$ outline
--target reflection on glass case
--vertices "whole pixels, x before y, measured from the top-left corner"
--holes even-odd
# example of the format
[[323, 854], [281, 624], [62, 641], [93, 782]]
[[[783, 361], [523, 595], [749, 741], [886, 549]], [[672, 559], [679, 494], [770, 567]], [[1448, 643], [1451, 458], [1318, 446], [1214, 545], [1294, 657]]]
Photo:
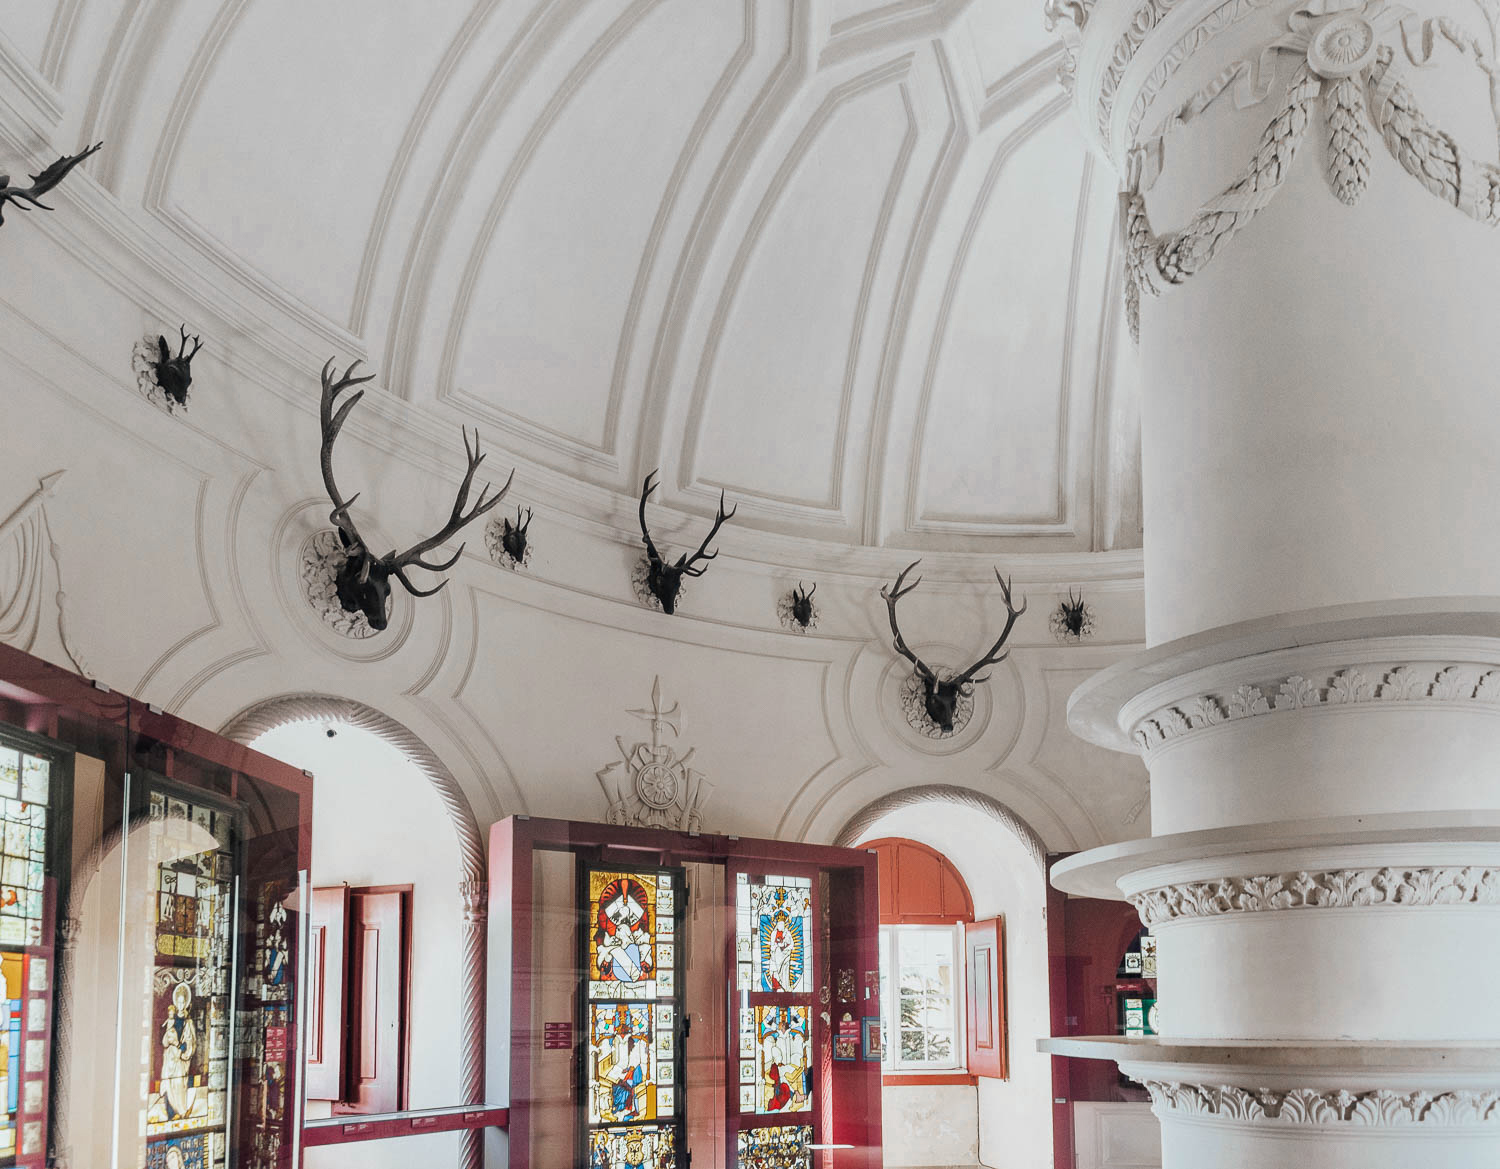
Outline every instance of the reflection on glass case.
[[0, 645], [0, 975], [5, 1001], [0, 1027], [0, 1166], [106, 1169], [293, 1169], [298, 1145], [288, 1074], [295, 1066], [296, 979], [303, 879], [310, 851], [311, 782], [301, 772], [9, 648]]
[[[656, 1169], [879, 1169], [881, 1153], [879, 1057], [835, 1060], [828, 1008], [836, 976], [851, 1015], [878, 1017], [878, 915], [875, 855], [859, 850], [516, 817], [491, 828], [491, 930], [511, 960], [491, 967], [492, 1002], [510, 1004], [509, 1164], [514, 1169]], [[865, 1043], [857, 1031], [844, 1041], [861, 1054]]]

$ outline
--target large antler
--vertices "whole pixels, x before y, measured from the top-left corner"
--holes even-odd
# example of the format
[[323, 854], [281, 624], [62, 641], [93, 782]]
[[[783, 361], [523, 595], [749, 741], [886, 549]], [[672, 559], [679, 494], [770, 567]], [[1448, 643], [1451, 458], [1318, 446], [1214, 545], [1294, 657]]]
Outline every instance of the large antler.
[[922, 677], [936, 681], [936, 674], [908, 648], [900, 631], [896, 614], [896, 604], [902, 597], [916, 588], [921, 583], [921, 576], [903, 589], [902, 585], [906, 577], [920, 562], [920, 560], [911, 563], [900, 573], [891, 587], [881, 587], [881, 595], [886, 601], [894, 640], [893, 647], [900, 655], [911, 661], [915, 669]]
[[724, 509], [725, 495], [721, 489], [721, 497], [717, 510], [717, 515], [712, 527], [696, 551], [690, 556], [680, 556], [676, 565], [686, 575], [696, 577], [703, 575], [707, 570], [707, 565], [695, 568], [691, 566], [700, 560], [710, 561], [718, 556], [717, 549], [711, 552], [707, 551], [707, 546], [713, 539], [724, 522], [737, 512], [737, 504], [726, 513]]
[[[186, 333], [185, 324], [180, 327], [181, 343], [177, 356], [179, 360], [184, 359], [190, 363], [202, 346], [201, 338], [195, 335], [192, 339], [195, 345], [191, 353], [185, 352], [189, 337]], [[352, 371], [353, 365], [349, 369]], [[359, 379], [362, 381], [367, 379]]]
[[646, 520], [646, 503], [649, 496], [654, 492], [656, 484], [651, 481], [658, 472], [654, 470], [644, 478], [639, 505], [639, 519], [643, 541], [646, 547], [648, 556], [651, 561], [658, 564], [663, 563], [650, 535]]
[[348, 366], [341, 378], [333, 380], [334, 358], [330, 358], [321, 371], [322, 395], [320, 406], [321, 448], [321, 466], [325, 489], [335, 507], [329, 518], [341, 531], [350, 546], [365, 547], [348, 512], [359, 493], [344, 499], [335, 482], [332, 465], [333, 446], [349, 414], [365, 393], [361, 389], [342, 402], [335, 414], [333, 406], [339, 394], [349, 387], [373, 380], [374, 374], [356, 378], [352, 375], [361, 362], [357, 359]]
[[464, 511], [475, 474], [486, 457], [480, 450], [478, 429], [471, 449], [465, 426], [462, 430], [467, 460], [467, 470], [456, 496], [449, 519], [440, 531], [398, 554], [393, 551], [386, 559], [392, 571], [414, 596], [429, 596], [441, 590], [447, 583], [446, 578], [429, 591], [416, 588], [405, 574], [405, 568], [416, 566], [436, 572], [443, 572], [457, 562], [467, 544], [462, 544], [446, 562], [434, 563], [423, 559], [424, 554], [444, 543], [469, 523], [498, 505], [510, 489], [515, 473], [514, 468], [502, 488], [491, 497], [492, 484], [486, 484], [472, 508]]
[[1000, 636], [985, 655], [955, 679], [958, 684], [987, 681], [989, 674], [981, 678], [974, 678], [975, 673], [986, 666], [996, 664], [1008, 657], [1009, 651], [999, 652], [1009, 636], [1018, 617], [1026, 611], [1027, 601], [1024, 597], [1020, 610], [1011, 606], [1011, 582], [1002, 576], [996, 568], [995, 574], [1001, 588], [1005, 605], [1008, 613], [1008, 619]]

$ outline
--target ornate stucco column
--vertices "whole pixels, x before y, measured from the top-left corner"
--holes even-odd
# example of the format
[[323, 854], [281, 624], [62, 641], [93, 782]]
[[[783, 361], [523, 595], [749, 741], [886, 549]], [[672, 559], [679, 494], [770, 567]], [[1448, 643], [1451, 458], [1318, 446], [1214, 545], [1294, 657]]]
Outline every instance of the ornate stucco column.
[[1127, 305], [1141, 367], [1148, 651], [1082, 686], [1069, 712], [1077, 734], [1145, 757], [1152, 774], [1152, 838], [1071, 857], [1053, 877], [1068, 891], [1132, 899], [1159, 938], [1160, 1038], [1048, 1041], [1055, 1053], [1106, 1055], [1149, 1086], [1162, 1126], [1167, 1169], [1500, 1165], [1500, 997], [1489, 991], [1500, 968], [1500, 436], [1500, 93], [1494, 0], [1399, 6], [1379, 0], [1053, 0], [1048, 12], [1069, 44], [1068, 72], [1085, 130], [1121, 173]]

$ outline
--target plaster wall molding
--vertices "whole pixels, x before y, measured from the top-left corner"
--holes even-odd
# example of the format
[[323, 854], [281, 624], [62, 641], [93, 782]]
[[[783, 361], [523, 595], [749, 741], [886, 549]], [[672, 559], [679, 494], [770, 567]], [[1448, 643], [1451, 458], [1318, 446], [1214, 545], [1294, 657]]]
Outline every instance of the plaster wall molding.
[[1343, 909], [1377, 907], [1422, 908], [1440, 906], [1500, 907], [1500, 869], [1478, 866], [1350, 868], [1222, 878], [1153, 888], [1127, 897], [1147, 927], [1175, 921], [1244, 913], [1294, 909]]
[[935, 784], [903, 789], [886, 795], [866, 805], [852, 816], [839, 831], [834, 841], [835, 846], [850, 847], [857, 843], [878, 820], [895, 811], [929, 802], [940, 802], [979, 813], [995, 821], [1018, 839], [1039, 869], [1045, 873], [1047, 850], [1041, 838], [1024, 819], [1003, 803], [974, 789], [944, 784]]
[[1132, 724], [1129, 735], [1148, 762], [1162, 747], [1231, 722], [1294, 711], [1376, 705], [1411, 704], [1500, 713], [1500, 663], [1467, 661], [1445, 662], [1396, 662], [1361, 664], [1296, 672], [1254, 683], [1231, 681], [1210, 690], [1201, 690], [1159, 706]]
[[0, 523], [0, 547], [13, 540], [16, 559], [15, 586], [8, 597], [0, 593], [0, 639], [25, 651], [32, 651], [41, 632], [49, 559], [55, 589], [52, 597], [56, 611], [57, 637], [74, 668], [85, 677], [95, 677], [86, 661], [78, 651], [69, 631], [66, 610], [66, 595], [62, 583], [61, 551], [48, 522], [45, 505], [65, 471], [56, 471], [42, 478], [37, 489]]
[[[487, 913], [488, 868], [483, 837], [469, 802], [457, 780], [435, 753], [415, 733], [382, 712], [357, 701], [327, 695], [303, 693], [268, 699], [238, 713], [219, 729], [220, 735], [248, 745], [270, 731], [293, 723], [334, 721], [366, 731], [403, 754], [427, 778], [453, 823], [458, 845], [461, 876], [459, 891], [464, 906], [461, 927], [460, 993], [462, 1028], [459, 1045], [461, 1092], [467, 1105], [485, 1102], [485, 1080]], [[461, 1150], [461, 1169], [480, 1169], [484, 1161], [480, 1141], [465, 1141]]]
[[[844, 514], [845, 467], [850, 458], [851, 428], [858, 365], [870, 312], [872, 291], [898, 198], [906, 185], [911, 162], [920, 134], [910, 81], [916, 54], [906, 53], [834, 86], [824, 97], [777, 166], [736, 249], [714, 309], [689, 400], [679, 472], [679, 481], [732, 491], [737, 495], [782, 505], [800, 518], [814, 518], [820, 511], [848, 525], [851, 518]], [[708, 478], [700, 468], [704, 429], [711, 414], [721, 344], [729, 330], [730, 316], [752, 263], [760, 251], [769, 224], [824, 135], [840, 113], [889, 88], [895, 88], [900, 100], [901, 119], [891, 132], [900, 134], [880, 199], [853, 308], [849, 339], [844, 347], [845, 359], [827, 491], [822, 499], [784, 496]]]
[[1289, 1090], [1255, 1089], [1146, 1079], [1142, 1082], [1151, 1096], [1153, 1112], [1162, 1119], [1186, 1116], [1277, 1126], [1333, 1126], [1388, 1128], [1418, 1125], [1425, 1129], [1500, 1125], [1500, 1090], [1399, 1091], [1383, 1088], [1372, 1091], [1355, 1091], [1344, 1088], [1325, 1090], [1294, 1088]]

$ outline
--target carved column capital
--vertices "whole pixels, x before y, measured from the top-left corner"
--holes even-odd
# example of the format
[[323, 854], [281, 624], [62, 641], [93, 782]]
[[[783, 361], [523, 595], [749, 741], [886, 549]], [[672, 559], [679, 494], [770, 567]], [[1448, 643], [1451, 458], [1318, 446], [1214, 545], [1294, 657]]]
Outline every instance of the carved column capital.
[[466, 923], [474, 923], [486, 921], [488, 916], [488, 882], [479, 880], [465, 880], [459, 883], [464, 906], [464, 919]]

